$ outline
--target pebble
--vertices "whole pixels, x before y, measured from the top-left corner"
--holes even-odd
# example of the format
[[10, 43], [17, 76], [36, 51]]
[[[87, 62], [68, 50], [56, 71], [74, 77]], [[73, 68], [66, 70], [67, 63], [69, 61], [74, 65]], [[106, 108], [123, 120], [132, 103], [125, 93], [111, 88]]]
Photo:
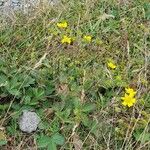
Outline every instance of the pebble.
[[30, 133], [37, 130], [38, 124], [39, 124], [41, 119], [40, 118], [35, 112], [27, 111], [29, 110], [24, 110], [22, 115], [19, 119], [19, 127], [21, 131], [28, 133]]

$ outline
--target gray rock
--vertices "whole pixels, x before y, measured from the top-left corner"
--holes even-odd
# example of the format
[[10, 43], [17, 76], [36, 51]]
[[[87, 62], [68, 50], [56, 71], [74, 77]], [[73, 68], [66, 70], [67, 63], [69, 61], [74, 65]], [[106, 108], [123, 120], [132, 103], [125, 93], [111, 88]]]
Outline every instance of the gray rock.
[[24, 110], [22, 115], [19, 120], [19, 126], [21, 130], [22, 131], [28, 133], [32, 133], [30, 132], [36, 131], [37, 128], [39, 123], [40, 123], [40, 118], [35, 112], [27, 111], [29, 110]]
[[29, 10], [33, 9], [43, 3], [48, 4], [46, 5], [54, 6], [61, 2], [61, 0], [42, 0], [44, 1], [38, 0], [0, 0], [0, 15], [10, 16], [11, 17], [10, 15], [16, 11], [21, 11], [26, 14], [29, 13]]
[[51, 5], [59, 4], [58, 3], [62, 0], [42, 0], [44, 1], [38, 0], [0, 0], [0, 7], [2, 7], [7, 4], [8, 6], [9, 4], [10, 8], [12, 8], [17, 9], [14, 7], [23, 7], [27, 5], [30, 6], [32, 5], [33, 6], [39, 5], [42, 1], [42, 3], [47, 3]]

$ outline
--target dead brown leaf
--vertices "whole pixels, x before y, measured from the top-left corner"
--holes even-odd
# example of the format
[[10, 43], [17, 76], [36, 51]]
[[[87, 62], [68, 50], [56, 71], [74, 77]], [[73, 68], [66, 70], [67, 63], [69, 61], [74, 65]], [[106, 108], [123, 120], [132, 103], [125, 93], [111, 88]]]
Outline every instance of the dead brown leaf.
[[74, 149], [77, 150], [82, 150], [82, 146], [83, 144], [79, 136], [75, 133], [73, 136], [73, 141]]
[[63, 95], [68, 93], [69, 91], [69, 89], [68, 84], [62, 83], [64, 84], [59, 84], [57, 87], [57, 92], [58, 94], [62, 94]]

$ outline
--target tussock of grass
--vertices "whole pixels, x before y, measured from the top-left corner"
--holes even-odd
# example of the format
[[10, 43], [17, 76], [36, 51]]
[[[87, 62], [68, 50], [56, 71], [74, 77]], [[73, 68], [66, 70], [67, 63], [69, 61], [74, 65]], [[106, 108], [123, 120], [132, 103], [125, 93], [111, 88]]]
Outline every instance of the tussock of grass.
[[[27, 16], [20, 14], [16, 14], [16, 19], [6, 25], [1, 24], [0, 41], [0, 120], [1, 125], [0, 140], [1, 149], [9, 149], [10, 147], [16, 149], [37, 149], [44, 148], [52, 150], [59, 149], [85, 149], [89, 150], [93, 149], [97, 150], [106, 149], [150, 149], [150, 130], [149, 125], [150, 119], [149, 102], [150, 96], [150, 55], [149, 51], [150, 41], [149, 18], [150, 14], [148, 8], [150, 8], [149, 2], [141, 0], [132, 2], [131, 1], [99, 0], [92, 1], [70, 0], [62, 3], [54, 8], [40, 9], [31, 16]], [[35, 133], [28, 135], [21, 132], [18, 128], [18, 118], [24, 109], [34, 110], [40, 116], [42, 121], [39, 128]], [[131, 107], [123, 107], [121, 97], [124, 96], [126, 86], [136, 90], [136, 103]], [[61, 41], [64, 35], [68, 36], [72, 40], [70, 44], [66, 43], [62, 44]], [[57, 22], [64, 22], [65, 20], [69, 25], [65, 28], [61, 28], [57, 26]], [[91, 40], [86, 41], [83, 36], [92, 36]], [[113, 63], [114, 67], [108, 66], [109, 62]]]

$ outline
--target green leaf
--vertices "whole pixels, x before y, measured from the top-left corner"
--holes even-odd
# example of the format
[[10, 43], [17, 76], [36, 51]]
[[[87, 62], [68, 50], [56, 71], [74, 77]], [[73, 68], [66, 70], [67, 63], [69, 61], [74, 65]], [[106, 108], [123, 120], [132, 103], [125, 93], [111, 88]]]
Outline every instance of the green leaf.
[[150, 133], [143, 133], [137, 132], [133, 134], [135, 135], [134, 136], [137, 142], [138, 141], [139, 141], [143, 144], [146, 142], [150, 141]]
[[17, 96], [18, 96], [22, 93], [19, 92], [21, 84], [21, 82], [19, 82], [17, 76], [13, 78], [12, 78], [9, 80], [7, 85], [6, 86], [7, 91], [12, 95]]
[[38, 127], [40, 130], [49, 129], [49, 123], [45, 121], [43, 121], [39, 123]]
[[38, 139], [37, 143], [39, 148], [44, 148], [48, 146], [51, 140], [51, 138], [47, 136], [42, 136], [39, 138]]
[[82, 120], [83, 125], [87, 127], [90, 123], [90, 121], [87, 115], [83, 113], [82, 112], [81, 120], [82, 118], [81, 122]]
[[55, 119], [55, 120], [51, 122], [50, 127], [50, 131], [54, 133], [58, 132], [60, 129], [60, 121], [57, 119]]
[[33, 98], [36, 98], [38, 100], [42, 99], [45, 95], [45, 93], [43, 89], [39, 88], [34, 88], [33, 91], [33, 93], [35, 97]]
[[98, 125], [99, 125], [101, 124], [96, 122], [98, 121], [93, 120], [95, 121], [91, 121], [91, 123], [87, 126], [90, 128], [91, 132], [92, 133], [96, 136], [98, 136], [98, 131], [97, 133], [98, 129]]
[[18, 96], [21, 94], [18, 89], [9, 89], [8, 91], [11, 95]]
[[9, 108], [9, 104], [5, 104], [1, 105], [0, 103], [0, 110], [4, 110], [3, 111]]
[[45, 91], [46, 89], [45, 93], [46, 95], [50, 95], [55, 91], [55, 87], [51, 81], [49, 81], [49, 82], [45, 84]]
[[33, 84], [35, 83], [35, 79], [31, 78], [33, 77], [28, 76], [27, 79], [26, 77], [22, 83], [22, 87], [28, 87]]
[[149, 21], [150, 17], [150, 3], [148, 2], [149, 3], [144, 3], [145, 16], [147, 20], [148, 19]]
[[95, 104], [85, 104], [82, 108], [82, 112], [90, 112], [94, 110], [95, 108]]
[[29, 96], [25, 96], [23, 99], [25, 104], [28, 105], [26, 104], [30, 105], [31, 99], [31, 97]]
[[2, 74], [0, 74], [0, 87], [5, 86], [7, 83], [7, 79], [6, 75]]
[[53, 135], [52, 138], [53, 142], [55, 142], [55, 144], [59, 145], [63, 145], [65, 141], [64, 137], [60, 134], [58, 133], [57, 133]]
[[57, 143], [53, 142], [53, 140], [50, 140], [49, 144], [48, 145], [48, 150], [57, 150], [56, 144]]
[[39, 148], [48, 148], [48, 150], [57, 150], [57, 147], [55, 146], [59, 145], [63, 145], [65, 140], [63, 136], [61, 134], [57, 133], [52, 136], [51, 137], [47, 136], [40, 136], [37, 141], [38, 147]]
[[0, 140], [0, 146], [6, 145], [7, 143], [7, 141], [5, 140]]

